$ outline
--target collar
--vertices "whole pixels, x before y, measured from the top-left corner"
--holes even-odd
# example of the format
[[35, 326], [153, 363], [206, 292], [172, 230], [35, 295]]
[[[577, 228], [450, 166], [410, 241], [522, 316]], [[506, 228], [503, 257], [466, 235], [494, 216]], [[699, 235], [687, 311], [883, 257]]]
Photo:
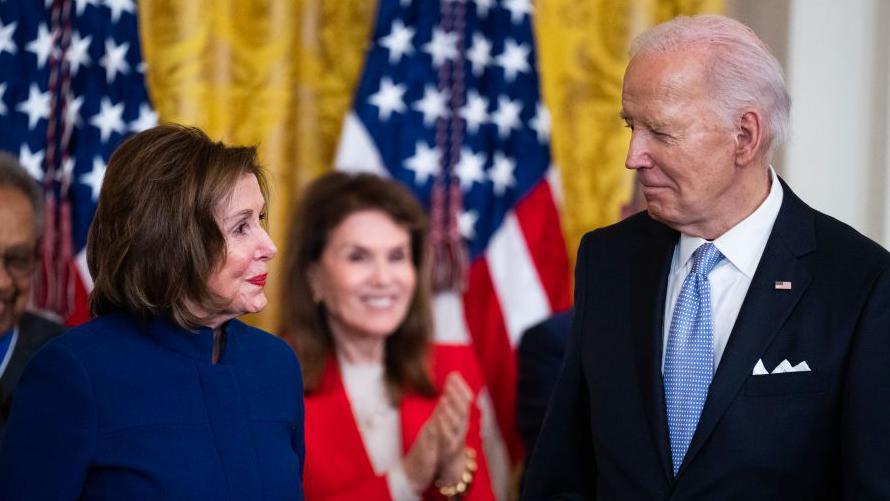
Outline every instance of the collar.
[[[729, 262], [749, 279], [753, 277], [782, 204], [783, 196], [783, 189], [773, 168], [770, 165], [770, 173], [771, 185], [769, 194], [757, 209], [722, 235], [712, 242]], [[679, 269], [685, 269], [695, 250], [706, 241], [705, 239], [681, 234], [679, 244]]]
[[[184, 328], [178, 325], [166, 316], [157, 315], [151, 318], [146, 327], [147, 332], [155, 342], [164, 347], [179, 353], [195, 360], [209, 364], [212, 362], [213, 339], [213, 330], [208, 327], [200, 327], [193, 331]], [[234, 349], [236, 334], [241, 324], [236, 320], [230, 320], [221, 327], [226, 336], [225, 346], [218, 363], [224, 363], [232, 359]]]

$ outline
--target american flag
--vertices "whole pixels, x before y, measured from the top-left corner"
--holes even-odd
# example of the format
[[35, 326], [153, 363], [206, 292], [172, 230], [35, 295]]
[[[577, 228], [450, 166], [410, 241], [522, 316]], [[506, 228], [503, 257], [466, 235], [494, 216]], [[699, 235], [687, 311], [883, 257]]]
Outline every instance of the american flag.
[[549, 146], [550, 118], [540, 96], [533, 37], [531, 0], [418, 1], [381, 0], [364, 70], [350, 115], [346, 116], [335, 166], [342, 171], [370, 171], [405, 183], [430, 211], [434, 252], [439, 258], [437, 280], [445, 290], [436, 296], [436, 342], [472, 344], [479, 358], [490, 393], [482, 398], [483, 411], [492, 406], [496, 419], [488, 419], [486, 452], [490, 462], [515, 463], [523, 452], [515, 428], [516, 364], [514, 350], [523, 329], [570, 305], [568, 261], [554, 197], [555, 187]]
[[93, 216], [107, 161], [114, 149], [127, 135], [156, 125], [157, 117], [150, 105], [146, 89], [134, 0], [1, 0], [0, 5], [0, 148], [16, 155], [32, 176], [44, 186], [47, 204], [46, 225], [42, 244], [43, 264], [39, 272], [35, 296], [38, 308], [54, 311], [72, 325], [87, 320], [86, 292], [92, 287], [86, 268], [84, 250], [88, 228]]

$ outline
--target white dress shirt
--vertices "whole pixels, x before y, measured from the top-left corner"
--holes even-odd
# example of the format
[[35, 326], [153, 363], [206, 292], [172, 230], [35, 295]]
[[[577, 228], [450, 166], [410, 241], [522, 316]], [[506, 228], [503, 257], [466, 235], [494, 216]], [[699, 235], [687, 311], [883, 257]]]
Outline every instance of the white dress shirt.
[[[713, 370], [716, 371], [754, 274], [761, 258], [781, 206], [783, 197], [783, 189], [774, 171], [770, 166], [771, 187], [769, 195], [753, 213], [712, 242], [725, 258], [713, 268], [709, 275], [713, 330], [714, 356]], [[707, 240], [682, 234], [675, 247], [667, 287], [663, 328], [662, 371], [673, 312], [684, 281], [692, 266], [692, 253]]]
[[419, 499], [409, 483], [401, 464], [402, 455], [401, 426], [399, 409], [391, 404], [384, 382], [384, 368], [382, 364], [351, 364], [339, 357], [339, 362], [345, 390], [364, 445], [373, 469], [377, 475], [385, 475], [392, 499], [399, 501], [414, 501]]

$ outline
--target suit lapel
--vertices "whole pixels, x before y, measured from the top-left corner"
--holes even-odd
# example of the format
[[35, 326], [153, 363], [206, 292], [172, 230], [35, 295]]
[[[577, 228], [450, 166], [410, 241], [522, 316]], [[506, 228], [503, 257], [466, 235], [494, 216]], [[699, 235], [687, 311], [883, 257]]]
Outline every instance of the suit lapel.
[[663, 342], [662, 338], [666, 287], [674, 250], [679, 234], [660, 224], [653, 221], [649, 237], [637, 251], [632, 264], [632, 289], [640, 307], [633, 317], [631, 322], [636, 366], [643, 406], [651, 436], [654, 443], [666, 478], [672, 478], [661, 365]]
[[[728, 343], [711, 385], [708, 398], [680, 472], [693, 460], [704, 444], [752, 371], [756, 362], [766, 350], [804, 293], [811, 281], [810, 274], [797, 258], [813, 250], [815, 246], [813, 211], [800, 201], [783, 182], [784, 194], [783, 204], [730, 336]], [[774, 286], [777, 281], [792, 282], [792, 290], [779, 290]]]

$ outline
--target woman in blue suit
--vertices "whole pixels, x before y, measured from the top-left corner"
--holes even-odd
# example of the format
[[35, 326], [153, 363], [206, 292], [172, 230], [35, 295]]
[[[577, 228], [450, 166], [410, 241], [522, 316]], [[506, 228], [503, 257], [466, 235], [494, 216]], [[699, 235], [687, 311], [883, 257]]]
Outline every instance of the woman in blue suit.
[[264, 291], [269, 265], [277, 250], [265, 230], [266, 188], [253, 148], [231, 147], [212, 141], [199, 130], [166, 124], [135, 135], [123, 144], [111, 157], [87, 243], [87, 261], [95, 283], [89, 299], [95, 318], [49, 344], [32, 360], [22, 377], [0, 451], [0, 500], [124, 499], [243, 499], [302, 499], [301, 478], [304, 453], [302, 384], [298, 360], [285, 342], [235, 319], [241, 314], [260, 311], [267, 303]]

